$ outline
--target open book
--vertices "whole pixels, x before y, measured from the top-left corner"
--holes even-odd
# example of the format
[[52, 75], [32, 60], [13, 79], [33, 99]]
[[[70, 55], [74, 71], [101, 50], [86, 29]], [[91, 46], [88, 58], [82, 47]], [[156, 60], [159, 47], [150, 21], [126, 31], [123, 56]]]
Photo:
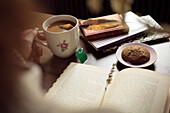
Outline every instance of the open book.
[[107, 85], [108, 74], [111, 70], [103, 68], [90, 65], [74, 63], [70, 63], [70, 64], [57, 81], [53, 85], [49, 92], [44, 97], [53, 101], [60, 105], [60, 107], [66, 110], [73, 110], [77, 111], [93, 109], [109, 109], [118, 111], [122, 113], [166, 113], [169, 109], [168, 100], [168, 96], [170, 81], [170, 76], [155, 72], [150, 70], [137, 68], [131, 68], [125, 69], [119, 72], [114, 72], [113, 75], [112, 81], [110, 85], [109, 84], [106, 91], [105, 89]]

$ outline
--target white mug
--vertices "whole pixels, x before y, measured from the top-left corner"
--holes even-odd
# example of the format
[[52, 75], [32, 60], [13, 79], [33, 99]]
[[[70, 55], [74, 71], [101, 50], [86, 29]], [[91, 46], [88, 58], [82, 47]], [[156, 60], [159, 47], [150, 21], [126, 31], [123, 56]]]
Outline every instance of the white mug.
[[[79, 23], [77, 18], [73, 16], [69, 15], [56, 15], [58, 16], [53, 16], [44, 21], [42, 26], [43, 28], [43, 34], [45, 35], [47, 42], [48, 47], [54, 55], [55, 55], [61, 58], [66, 58], [74, 54], [78, 46], [79, 42]], [[48, 26], [57, 21], [64, 21], [62, 20], [70, 21], [74, 23], [75, 23], [75, 27], [74, 25], [73, 28], [69, 30], [61, 32], [51, 32], [47, 31]]]

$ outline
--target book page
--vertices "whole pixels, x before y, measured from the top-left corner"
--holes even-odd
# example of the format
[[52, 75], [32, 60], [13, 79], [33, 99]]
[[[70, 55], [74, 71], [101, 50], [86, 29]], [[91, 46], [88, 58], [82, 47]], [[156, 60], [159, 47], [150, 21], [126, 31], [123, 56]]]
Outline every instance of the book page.
[[170, 78], [169, 77], [159, 73], [154, 72], [149, 70], [129, 68], [129, 69], [122, 70], [115, 78], [115, 79], [108, 92], [105, 98], [103, 107], [106, 108], [111, 109], [115, 109], [123, 113], [163, 113], [164, 111], [166, 101], [169, 89]]
[[71, 63], [63, 73], [59, 79], [54, 83], [52, 87], [46, 95], [45, 97], [46, 99], [50, 99], [58, 104], [67, 111], [72, 110], [80, 110], [93, 109], [98, 108], [99, 105], [103, 96], [103, 93], [106, 85], [106, 81], [108, 77], [108, 72], [109, 74], [110, 70], [102, 68], [89, 65], [73, 63]]
[[164, 109], [164, 113], [170, 113], [170, 110], [169, 112], [170, 108], [169, 109], [170, 105], [170, 87], [168, 93], [168, 94], [165, 107]]

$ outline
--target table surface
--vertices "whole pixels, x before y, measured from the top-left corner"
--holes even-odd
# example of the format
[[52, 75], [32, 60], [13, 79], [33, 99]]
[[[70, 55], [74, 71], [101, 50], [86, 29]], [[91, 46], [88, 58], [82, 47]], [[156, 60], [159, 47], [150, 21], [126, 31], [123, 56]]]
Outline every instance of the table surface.
[[[80, 62], [77, 58], [75, 54], [74, 54], [68, 58], [65, 58], [63, 59], [53, 55], [51, 51], [46, 47], [42, 46], [43, 50], [43, 56], [41, 57], [40, 64], [44, 73], [43, 76], [43, 82], [42, 80], [43, 87], [47, 92], [48, 90], [57, 79], [63, 71], [68, 66], [70, 62]], [[115, 70], [115, 71], [119, 71], [127, 67], [121, 64], [116, 58], [115, 52], [105, 53], [105, 54], [101, 52], [97, 52], [93, 47], [83, 40], [80, 39], [80, 41], [79, 48], [83, 48], [86, 53], [88, 57], [84, 64], [86, 64], [98, 66], [103, 67], [111, 70], [113, 62], [114, 63], [116, 63]], [[147, 69], [154, 70], [154, 71], [170, 75], [170, 42], [169, 40], [167, 41], [161, 41], [154, 43], [148, 44], [153, 48], [154, 48], [157, 54], [157, 58], [156, 62], [152, 65], [148, 67], [145, 68]], [[44, 20], [54, 15], [39, 13], [33, 13], [34, 17], [36, 18], [32, 25], [29, 26], [30, 28], [39, 27], [41, 31], [42, 27], [41, 26]]]

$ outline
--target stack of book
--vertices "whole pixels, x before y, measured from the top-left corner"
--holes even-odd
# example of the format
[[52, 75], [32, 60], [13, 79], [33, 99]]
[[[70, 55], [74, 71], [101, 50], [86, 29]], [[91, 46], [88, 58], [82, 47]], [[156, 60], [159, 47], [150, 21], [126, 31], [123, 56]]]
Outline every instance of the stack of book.
[[[107, 36], [102, 35], [107, 33], [103, 32], [100, 33], [103, 33], [99, 35], [105, 36], [104, 37], [93, 40], [89, 40], [87, 36], [89, 36], [86, 34], [88, 34], [86, 30], [85, 31], [83, 27], [81, 27], [82, 22], [86, 21], [85, 20], [81, 20], [80, 22], [81, 36], [81, 37], [91, 45], [98, 51], [101, 51], [109, 49], [128, 41], [132, 39], [133, 40], [144, 34], [148, 29], [148, 24], [152, 26], [156, 26], [157, 28], [161, 28], [161, 27], [153, 18], [148, 15], [149, 16], [140, 17], [135, 14], [134, 13], [130, 11], [125, 14], [125, 22], [128, 27], [128, 33], [126, 29], [125, 32], [118, 33], [118, 35], [115, 35], [113, 32], [113, 35]], [[146, 39], [142, 38], [144, 40], [142, 41], [137, 41], [140, 42], [144, 42], [149, 40], [155, 40], [154, 37], [156, 36], [151, 37], [150, 35], [150, 37], [146, 37]], [[105, 16], [102, 18], [110, 17], [114, 15], [116, 14], [114, 14], [112, 15]], [[119, 32], [115, 30], [114, 30], [114, 32]], [[160, 34], [162, 35], [161, 36], [166, 36], [164, 35]], [[125, 28], [127, 28], [126, 26]], [[160, 37], [162, 38], [164, 37]]]

